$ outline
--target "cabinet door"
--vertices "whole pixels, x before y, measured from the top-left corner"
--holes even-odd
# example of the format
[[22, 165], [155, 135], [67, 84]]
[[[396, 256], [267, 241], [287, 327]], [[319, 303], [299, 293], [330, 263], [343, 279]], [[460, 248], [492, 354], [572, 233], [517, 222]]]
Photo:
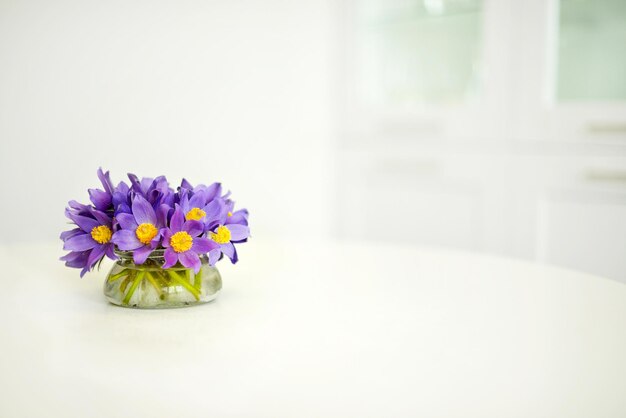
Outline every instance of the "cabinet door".
[[572, 268], [626, 282], [626, 194], [572, 191], [573, 190], [551, 190], [539, 203], [539, 226], [538, 259], [549, 263]]
[[519, 191], [515, 216], [515, 239], [522, 244], [519, 248], [527, 256], [543, 262], [576, 269], [626, 282], [626, 157], [578, 156], [522, 156], [516, 172], [523, 174], [516, 179], [516, 187]]
[[448, 0], [426, 1], [388, 0], [347, 0], [345, 14], [345, 48], [342, 87], [344, 95], [344, 128], [351, 132], [364, 133], [381, 132], [386, 135], [406, 135], [436, 140], [443, 138], [502, 138], [502, 133], [509, 129], [502, 104], [509, 95], [507, 60], [509, 42], [498, 42], [507, 38], [509, 22], [505, 3], [499, 2], [486, 3], [481, 0]]
[[514, 28], [517, 32], [515, 49], [519, 52], [515, 78], [519, 81], [516, 95], [520, 98], [516, 134], [521, 139], [560, 141], [589, 141], [594, 143], [611, 142], [626, 143], [626, 3], [622, 0], [529, 0], [512, 4], [520, 18], [520, 24]]
[[510, 165], [509, 159], [492, 156], [478, 157], [463, 155], [450, 155], [440, 150], [418, 151], [409, 149], [395, 150], [372, 147], [373, 148], [340, 152], [339, 162], [342, 171], [338, 199], [341, 210], [336, 231], [348, 238], [410, 243], [421, 245], [446, 246], [476, 251], [487, 251], [508, 255], [511, 249], [501, 237], [510, 237], [509, 222], [503, 217], [510, 212], [510, 183], [507, 169]]

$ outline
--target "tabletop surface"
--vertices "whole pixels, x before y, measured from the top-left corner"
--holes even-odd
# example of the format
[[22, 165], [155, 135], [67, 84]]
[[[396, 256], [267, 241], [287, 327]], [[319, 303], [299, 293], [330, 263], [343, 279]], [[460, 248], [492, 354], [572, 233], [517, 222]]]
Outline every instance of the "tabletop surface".
[[329, 242], [287, 243], [257, 239], [242, 247], [239, 265], [219, 265], [225, 285], [216, 301], [196, 307], [167, 310], [133, 310], [107, 304], [102, 293], [103, 280], [110, 264], [80, 280], [77, 270], [67, 269], [58, 260], [60, 243], [0, 247], [2, 291], [0, 338], [0, 417], [247, 417], [626, 417], [626, 284], [581, 273], [492, 256], [433, 249]]

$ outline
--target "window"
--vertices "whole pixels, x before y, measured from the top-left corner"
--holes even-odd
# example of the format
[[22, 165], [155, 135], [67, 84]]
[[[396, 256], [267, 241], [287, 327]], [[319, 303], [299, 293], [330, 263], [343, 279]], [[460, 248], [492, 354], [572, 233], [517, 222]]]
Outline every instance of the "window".
[[425, 0], [421, 1], [393, 0], [358, 0], [356, 10], [357, 35], [356, 56], [356, 95], [359, 102], [369, 105], [380, 106], [396, 105], [465, 103], [477, 97], [480, 91], [482, 2], [478, 0]]
[[556, 95], [558, 101], [609, 101], [626, 99], [626, 0], [559, 0], [559, 20], [557, 40], [557, 64]]

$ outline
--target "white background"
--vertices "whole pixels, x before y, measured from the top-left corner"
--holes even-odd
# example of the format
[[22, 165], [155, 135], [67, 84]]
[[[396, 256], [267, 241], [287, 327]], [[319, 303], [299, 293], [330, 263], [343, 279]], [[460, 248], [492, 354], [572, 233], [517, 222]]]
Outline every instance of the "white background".
[[0, 1], [0, 187], [2, 193], [0, 241], [8, 242], [57, 239], [65, 224], [63, 209], [69, 199], [88, 201], [87, 189], [98, 186], [96, 171], [99, 166], [111, 171], [114, 181], [125, 179], [128, 172], [150, 177], [165, 175], [178, 185], [183, 175], [193, 183], [221, 181], [238, 203], [251, 209], [253, 234], [302, 236], [308, 234], [324, 235], [329, 232], [330, 162], [329, 6], [321, 1], [86, 1]]
[[424, 108], [402, 114], [354, 110], [347, 99], [353, 79], [351, 1], [144, 1], [125, 2], [0, 0], [0, 189], [2, 193], [0, 243], [56, 240], [65, 223], [62, 210], [69, 199], [87, 201], [87, 188], [98, 186], [95, 170], [101, 165], [118, 182], [129, 172], [147, 176], [165, 175], [175, 184], [185, 175], [192, 183], [222, 181], [240, 205], [250, 208], [253, 237], [274, 236], [306, 239], [331, 235], [351, 239], [461, 248], [560, 265], [626, 281], [626, 153], [624, 104], [591, 103], [556, 107], [544, 98], [550, 77], [549, 50], [554, 40], [554, 1], [534, 0], [522, 3], [510, 0], [484, 1], [485, 102], [471, 108]]

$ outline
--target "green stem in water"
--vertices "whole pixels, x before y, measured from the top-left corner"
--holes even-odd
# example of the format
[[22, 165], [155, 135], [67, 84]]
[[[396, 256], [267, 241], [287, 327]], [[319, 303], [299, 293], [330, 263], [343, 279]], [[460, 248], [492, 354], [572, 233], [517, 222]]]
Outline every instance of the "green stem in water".
[[169, 275], [173, 282], [177, 283], [181, 285], [186, 288], [189, 292], [193, 294], [193, 295], [196, 300], [200, 300], [200, 293], [196, 288], [191, 285], [189, 281], [184, 278], [184, 276], [177, 274], [179, 273], [175, 271], [171, 271], [170, 270]]
[[128, 269], [125, 269], [120, 272], [109, 277], [108, 282], [112, 282], [117, 280], [129, 274]]
[[154, 270], [156, 271], [151, 271], [152, 277], [162, 290], [170, 286], [169, 279], [163, 272], [162, 270]]
[[194, 287], [200, 292], [201, 292], [202, 282], [202, 268], [195, 274], [194, 281]]
[[134, 293], [136, 289], [141, 282], [145, 273], [145, 271], [144, 270], [140, 270], [137, 274], [130, 288], [123, 301], [123, 304], [128, 305], [128, 304]]
[[128, 275], [123, 279], [121, 284], [120, 285], [120, 289], [121, 293], [124, 293], [125, 292], [128, 285], [132, 280], [135, 274], [134, 271], [131, 270]]
[[156, 280], [150, 271], [146, 271], [146, 279], [150, 282], [157, 292], [160, 298], [162, 297], [162, 291], [161, 287]]

